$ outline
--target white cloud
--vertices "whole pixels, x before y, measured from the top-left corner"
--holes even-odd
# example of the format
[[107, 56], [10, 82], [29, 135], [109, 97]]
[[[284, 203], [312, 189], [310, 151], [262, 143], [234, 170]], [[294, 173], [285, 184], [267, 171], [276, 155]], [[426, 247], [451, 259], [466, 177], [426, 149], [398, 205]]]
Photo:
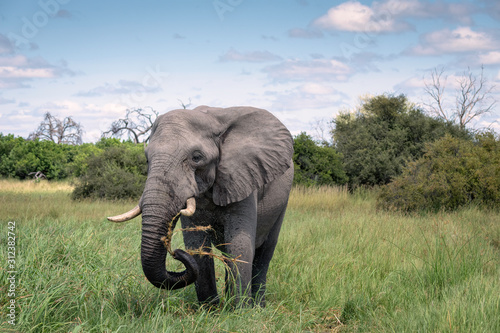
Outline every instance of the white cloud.
[[22, 78], [26, 79], [35, 78], [51, 78], [55, 77], [54, 69], [50, 68], [18, 68], [10, 66], [0, 66], [0, 78]]
[[491, 65], [500, 64], [500, 51], [492, 51], [490, 52], [484, 53], [479, 55], [479, 63], [482, 64], [487, 65]]
[[6, 134], [15, 133], [16, 135], [20, 135], [26, 137], [35, 129], [41, 120], [41, 118], [38, 121], [38, 117], [33, 115], [31, 110], [23, 109], [12, 111], [9, 113], [2, 113], [2, 120], [0, 123], [0, 132]]
[[328, 10], [327, 14], [316, 19], [312, 25], [324, 29], [330, 29], [355, 32], [382, 32], [406, 30], [410, 28], [408, 24], [395, 21], [393, 16], [387, 11], [383, 11], [377, 12], [372, 8], [355, 1], [350, 1], [341, 4]]
[[403, 92], [407, 90], [421, 89], [422, 91], [425, 87], [425, 80], [421, 77], [414, 76], [396, 85], [395, 88], [397, 90], [403, 90]]
[[326, 95], [333, 94], [335, 90], [331, 87], [320, 84], [314, 83], [307, 83], [300, 87], [300, 91], [306, 94], [315, 95]]
[[65, 117], [69, 116], [74, 117], [82, 112], [85, 109], [79, 104], [71, 100], [59, 100], [61, 101], [56, 101], [45, 103], [34, 109], [37, 114], [42, 114], [48, 111], [54, 116], [61, 117]]
[[23, 55], [14, 55], [12, 56], [0, 56], [0, 89], [7, 89], [28, 87], [28, 82], [34, 79], [44, 79], [61, 77], [66, 75], [73, 76], [75, 73], [67, 68], [66, 65], [59, 66], [51, 64], [41, 58], [29, 58]]
[[408, 0], [387, 0], [380, 2], [374, 2], [373, 8], [377, 13], [381, 13], [385, 12], [400, 19], [409, 18], [443, 19], [447, 21], [460, 22], [463, 24], [472, 24], [471, 14], [477, 11], [479, 9], [472, 4], [462, 3], [449, 3], [442, 1]]
[[352, 72], [350, 67], [344, 63], [336, 60], [320, 59], [314, 59], [310, 61], [292, 60], [287, 60], [277, 65], [265, 67], [263, 71], [267, 73], [270, 78], [277, 82], [288, 81], [345, 81]]
[[5, 98], [1, 96], [1, 92], [0, 94], [0, 105], [7, 104], [14, 104], [16, 102], [15, 99], [11, 99]]
[[275, 113], [284, 123], [294, 135], [298, 134], [305, 130], [310, 133], [314, 132], [314, 128], [311, 125], [314, 120], [323, 119], [331, 119], [337, 111], [345, 105], [348, 97], [343, 93], [326, 84], [308, 83], [304, 83], [287, 89], [275, 91], [269, 91], [265, 94], [270, 99], [268, 109]]
[[232, 49], [225, 54], [219, 57], [220, 62], [229, 62], [233, 61], [240, 62], [252, 62], [256, 63], [261, 62], [277, 61], [283, 59], [278, 56], [267, 51], [259, 51], [247, 52], [243, 53]]
[[421, 16], [425, 16], [424, 4], [418, 0], [389, 0], [381, 2], [375, 2], [374, 6], [378, 12], [383, 12], [385, 11], [394, 15], [404, 15]]
[[454, 30], [445, 29], [429, 33], [421, 36], [420, 44], [409, 50], [408, 53], [416, 55], [437, 55], [449, 53], [479, 51], [491, 50], [495, 48], [497, 44], [493, 37], [484, 32], [478, 32], [474, 31], [469, 27], [459, 27]]
[[398, 32], [413, 29], [413, 25], [406, 21], [411, 18], [442, 19], [448, 21], [458, 22], [469, 25], [472, 24], [471, 14], [480, 10], [478, 6], [473, 4], [463, 4], [418, 0], [395, 0], [375, 1], [369, 6], [364, 4], [359, 1], [351, 0], [330, 8], [326, 14], [314, 20], [312, 25], [321, 29], [371, 33]]
[[342, 101], [347, 97], [342, 93], [329, 86], [311, 83], [308, 83], [282, 91], [269, 91], [265, 94], [273, 97], [272, 105], [270, 109], [280, 111], [286, 110], [291, 112], [296, 111], [304, 111], [303, 118], [307, 118], [311, 115], [307, 114], [306, 110], [321, 110], [327, 108], [331, 108], [336, 105], [340, 105]]

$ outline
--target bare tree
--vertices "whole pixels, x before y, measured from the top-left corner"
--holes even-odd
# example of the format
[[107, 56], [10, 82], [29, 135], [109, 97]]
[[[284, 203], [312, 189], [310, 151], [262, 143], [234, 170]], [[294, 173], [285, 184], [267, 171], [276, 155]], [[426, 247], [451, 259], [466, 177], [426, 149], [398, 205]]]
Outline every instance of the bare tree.
[[178, 99], [178, 100], [183, 109], [186, 109], [192, 105], [191, 98], [190, 99], [189, 97], [188, 102], [186, 105], [182, 100]]
[[430, 113], [437, 117], [441, 118], [447, 121], [451, 121], [449, 118], [448, 114], [445, 110], [443, 105], [445, 96], [444, 91], [447, 79], [447, 75], [443, 77], [444, 67], [439, 69], [435, 68], [431, 73], [430, 83], [427, 79], [424, 81], [425, 87], [425, 92], [431, 97], [431, 103], [424, 103], [429, 109]]
[[149, 140], [150, 132], [155, 121], [159, 114], [159, 113], [149, 106], [145, 108], [127, 109], [125, 117], [113, 122], [110, 129], [102, 133], [102, 137], [115, 137], [119, 138], [125, 135], [135, 143], [143, 142], [145, 143]]
[[444, 75], [444, 69], [433, 69], [430, 80], [425, 80], [425, 92], [431, 97], [431, 102], [425, 104], [429, 109], [432, 114], [447, 121], [456, 122], [462, 129], [473, 120], [491, 112], [496, 103], [492, 96], [492, 93], [495, 86], [489, 84], [488, 80], [484, 76], [484, 70], [482, 66], [480, 76], [473, 74], [470, 68], [456, 79], [457, 86], [454, 107], [450, 106], [451, 103], [447, 101], [445, 92], [446, 82], [448, 77]]
[[30, 140], [38, 139], [43, 140], [48, 140], [60, 144], [69, 144], [74, 145], [81, 144], [82, 142], [83, 127], [79, 123], [75, 122], [71, 116], [69, 116], [61, 120], [50, 114], [50, 112], [46, 112], [44, 115], [44, 120], [40, 124], [36, 131], [30, 134], [28, 138]]
[[314, 131], [314, 135], [313, 136], [324, 146], [331, 146], [333, 145], [331, 133], [332, 131], [332, 121], [325, 118], [320, 118], [322, 119], [317, 119], [313, 121], [310, 123], [313, 131]]

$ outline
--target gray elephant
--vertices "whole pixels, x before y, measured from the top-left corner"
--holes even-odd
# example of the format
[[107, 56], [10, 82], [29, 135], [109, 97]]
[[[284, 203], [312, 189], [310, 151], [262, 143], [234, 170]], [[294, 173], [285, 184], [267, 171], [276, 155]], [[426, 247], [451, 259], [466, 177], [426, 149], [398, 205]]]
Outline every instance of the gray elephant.
[[[205, 255], [191, 255], [179, 249], [173, 251], [174, 258], [182, 262], [186, 269], [180, 273], [167, 271], [165, 266], [167, 253], [164, 241], [168, 231], [168, 224], [180, 211], [185, 247], [190, 250], [201, 249], [211, 251], [212, 245], [237, 261], [230, 261], [226, 270], [226, 285], [239, 303], [265, 305], [264, 295], [269, 264], [273, 255], [284, 216], [293, 179], [293, 140], [288, 130], [279, 120], [266, 110], [249, 107], [216, 108], [201, 106], [191, 110], [176, 110], [165, 113], [156, 120], [146, 151], [148, 163], [148, 176], [143, 194], [138, 205], [129, 212], [108, 219], [115, 222], [126, 221], [142, 213], [141, 261], [145, 276], [154, 286], [171, 290], [181, 288], [195, 282], [198, 300], [203, 303], [217, 303], [219, 299], [217, 292], [213, 258]], [[197, 226], [212, 226], [206, 229], [186, 230]]]

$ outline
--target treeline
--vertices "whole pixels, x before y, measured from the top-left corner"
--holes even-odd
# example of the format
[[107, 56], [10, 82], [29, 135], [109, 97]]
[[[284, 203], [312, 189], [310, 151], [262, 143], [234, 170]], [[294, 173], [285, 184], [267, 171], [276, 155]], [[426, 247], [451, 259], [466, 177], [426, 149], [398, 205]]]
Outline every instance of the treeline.
[[[408, 101], [405, 96], [380, 95], [367, 99], [354, 111], [341, 113], [332, 120], [330, 133], [332, 140], [328, 142], [317, 142], [308, 134], [302, 133], [294, 137], [294, 148], [295, 184], [308, 186], [327, 185], [344, 185], [352, 189], [360, 186], [379, 187], [379, 207], [407, 211], [427, 209], [451, 209], [471, 203], [497, 207], [500, 203], [500, 139], [493, 133], [474, 134], [461, 126], [429, 116], [422, 110]], [[0, 134], [0, 176], [22, 179], [31, 178], [33, 172], [41, 171], [48, 179], [74, 179], [76, 185], [73, 198], [103, 198], [112, 199], [140, 196], [147, 174], [147, 167], [142, 145], [114, 138], [102, 139], [96, 143], [88, 143], [77, 145], [57, 144], [51, 141], [31, 140]]]
[[413, 104], [403, 95], [395, 96], [381, 95], [367, 99], [356, 111], [340, 113], [333, 121], [331, 132], [333, 144], [313, 145], [312, 138], [302, 134], [295, 138], [295, 152], [294, 159], [297, 169], [295, 179], [297, 183], [346, 185], [351, 189], [361, 186], [376, 187], [378, 191], [378, 206], [384, 209], [405, 211], [453, 209], [470, 204], [494, 208], [500, 208], [500, 138], [493, 132], [489, 131], [474, 133], [462, 126], [445, 120], [428, 116], [425, 112]]
[[86, 143], [79, 145], [59, 144], [46, 140], [28, 140], [21, 137], [15, 137], [11, 134], [6, 135], [0, 134], [0, 176], [21, 179], [32, 179], [35, 172], [41, 172], [46, 180], [61, 180], [70, 178], [75, 181], [76, 186], [72, 196], [76, 199], [88, 197], [92, 198], [115, 199], [140, 196], [147, 174], [147, 165], [143, 145], [135, 144], [130, 141], [123, 141], [116, 138], [103, 138], [95, 143]]
[[101, 153], [109, 147], [122, 145], [131, 146], [131, 144], [115, 139], [103, 139], [96, 143], [85, 143], [80, 145], [58, 144], [52, 141], [35, 139], [31, 140], [25, 139], [21, 137], [15, 137], [12, 134], [4, 135], [0, 132], [0, 175], [4, 177], [23, 179], [31, 178], [31, 173], [40, 171], [49, 180], [60, 180], [75, 177], [79, 177], [85, 173], [88, 166], [88, 158]]

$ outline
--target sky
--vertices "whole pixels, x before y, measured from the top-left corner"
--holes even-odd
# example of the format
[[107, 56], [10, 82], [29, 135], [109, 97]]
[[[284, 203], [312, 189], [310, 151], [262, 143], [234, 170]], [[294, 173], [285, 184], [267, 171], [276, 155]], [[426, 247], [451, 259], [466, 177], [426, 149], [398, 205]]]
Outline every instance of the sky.
[[414, 103], [424, 106], [430, 101], [423, 87], [434, 69], [443, 69], [446, 77], [446, 95], [452, 109], [459, 76], [469, 69], [478, 76], [482, 71], [492, 89], [490, 96], [499, 102], [490, 113], [471, 124], [476, 128], [491, 127], [500, 132], [500, 1], [417, 0], [343, 1], [309, 0], [148, 0], [142, 1], [0, 0], [0, 133], [26, 137], [38, 127], [46, 111], [60, 118], [70, 116], [84, 127], [84, 142], [95, 142], [114, 120], [124, 116], [127, 109], [151, 107], [161, 114], [188, 104], [190, 109], [200, 105], [223, 107], [246, 105], [267, 109], [276, 116], [295, 134], [305, 131], [318, 136], [318, 123], [323, 125], [341, 111], [352, 110], [360, 103], [360, 97], [382, 94], [405, 94]]

